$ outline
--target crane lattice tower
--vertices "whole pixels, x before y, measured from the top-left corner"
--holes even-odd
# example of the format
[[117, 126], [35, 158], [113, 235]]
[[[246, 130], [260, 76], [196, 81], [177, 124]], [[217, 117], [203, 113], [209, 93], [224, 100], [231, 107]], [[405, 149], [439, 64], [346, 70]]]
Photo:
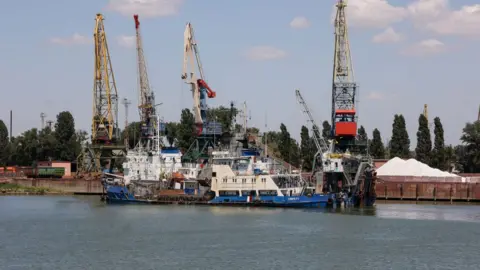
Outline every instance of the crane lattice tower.
[[332, 83], [332, 107], [331, 116], [332, 130], [331, 135], [335, 140], [335, 149], [343, 151], [355, 144], [355, 140], [357, 133], [357, 113], [356, 109], [357, 95], [357, 84], [355, 80], [348, 35], [348, 29], [345, 10], [346, 4], [344, 0], [339, 0], [336, 6], [337, 10], [335, 20], [335, 34], [334, 59]]
[[141, 137], [139, 143], [144, 147], [153, 146], [152, 139], [157, 134], [155, 104], [155, 97], [150, 85], [148, 75], [141, 34], [139, 16], [135, 13], [134, 18], [136, 33], [137, 60], [138, 64], [138, 81], [139, 85], [138, 92], [139, 96], [138, 101], [138, 105], [141, 123]]
[[94, 39], [94, 73], [93, 96], [92, 130], [91, 143], [84, 148], [77, 160], [78, 167], [77, 174], [90, 173], [100, 173], [108, 167], [111, 171], [114, 165], [120, 164], [125, 155], [126, 148], [124, 144], [118, 144], [119, 137], [118, 118], [118, 93], [109, 52], [104, 24], [104, 18], [102, 14], [97, 14], [95, 20], [95, 26], [93, 35]]

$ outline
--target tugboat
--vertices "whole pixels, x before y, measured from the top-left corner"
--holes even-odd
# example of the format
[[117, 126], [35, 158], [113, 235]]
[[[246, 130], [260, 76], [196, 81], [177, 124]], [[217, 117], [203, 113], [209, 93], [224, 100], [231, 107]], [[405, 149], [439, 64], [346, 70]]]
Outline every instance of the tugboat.
[[311, 186], [302, 178], [301, 174], [291, 172], [281, 166], [281, 163], [272, 158], [266, 157], [261, 158], [259, 152], [254, 149], [243, 150], [241, 156], [236, 156], [227, 151], [212, 153], [212, 164], [207, 167], [208, 173], [212, 175], [211, 182], [211, 188], [209, 195], [211, 199], [208, 204], [215, 205], [241, 205], [250, 206], [283, 207], [305, 208], [333, 206], [333, 203], [336, 199], [335, 194], [320, 194], [315, 192], [315, 187]]

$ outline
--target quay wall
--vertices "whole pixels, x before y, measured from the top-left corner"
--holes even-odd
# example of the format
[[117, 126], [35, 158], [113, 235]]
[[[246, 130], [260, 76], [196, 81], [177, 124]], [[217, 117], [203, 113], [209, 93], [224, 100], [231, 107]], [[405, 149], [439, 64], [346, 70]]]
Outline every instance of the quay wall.
[[103, 187], [100, 180], [76, 179], [71, 178], [69, 179], [44, 179], [38, 178], [34, 179], [30, 178], [13, 178], [8, 180], [8, 182], [28, 187], [39, 187], [48, 188], [53, 190], [60, 191], [68, 193], [91, 194], [99, 194], [103, 192]]
[[[385, 179], [381, 179], [377, 182], [375, 187], [378, 200], [416, 200], [433, 201], [437, 200], [442, 201], [475, 201], [480, 202], [480, 177], [470, 178], [468, 182], [457, 182], [439, 181], [440, 179], [433, 181], [427, 181], [430, 179], [424, 179], [390, 177]], [[2, 178], [0, 182], [5, 181], [23, 186], [32, 187], [42, 187], [64, 192], [68, 193], [87, 194], [100, 194], [104, 190], [99, 179], [60, 179]]]
[[437, 200], [450, 201], [480, 201], [480, 177], [452, 178], [422, 177], [382, 177], [377, 181], [375, 189], [377, 195], [377, 199], [394, 200], [416, 200], [433, 201]]

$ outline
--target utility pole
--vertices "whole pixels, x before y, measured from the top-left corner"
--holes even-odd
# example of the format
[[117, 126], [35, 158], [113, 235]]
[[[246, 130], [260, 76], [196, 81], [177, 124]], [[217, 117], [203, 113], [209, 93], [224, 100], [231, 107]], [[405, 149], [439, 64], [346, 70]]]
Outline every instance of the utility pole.
[[124, 98], [122, 101], [123, 106], [124, 104], [125, 112], [125, 126], [124, 130], [125, 136], [124, 142], [126, 147], [128, 147], [129, 141], [129, 133], [127, 129], [128, 127], [128, 108], [131, 103], [132, 102], [127, 99], [128, 98]]
[[41, 112], [40, 116], [41, 120], [41, 129], [43, 130], [45, 126], [45, 122], [46, 114], [42, 112]]

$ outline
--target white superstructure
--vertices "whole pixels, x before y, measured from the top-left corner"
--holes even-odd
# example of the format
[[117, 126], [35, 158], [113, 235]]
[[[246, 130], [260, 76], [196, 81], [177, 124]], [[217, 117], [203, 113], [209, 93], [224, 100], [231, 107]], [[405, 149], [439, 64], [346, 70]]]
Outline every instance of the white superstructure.
[[[211, 174], [211, 191], [215, 192], [215, 196], [249, 196], [253, 194], [257, 196], [297, 196], [301, 194], [308, 185], [302, 178], [300, 174], [286, 173], [286, 170], [281, 167], [280, 163], [276, 164], [274, 160], [269, 158], [262, 158], [255, 156], [233, 156], [226, 152], [212, 152], [212, 163], [206, 171], [206, 173]], [[198, 178], [202, 178], [203, 171]]]

